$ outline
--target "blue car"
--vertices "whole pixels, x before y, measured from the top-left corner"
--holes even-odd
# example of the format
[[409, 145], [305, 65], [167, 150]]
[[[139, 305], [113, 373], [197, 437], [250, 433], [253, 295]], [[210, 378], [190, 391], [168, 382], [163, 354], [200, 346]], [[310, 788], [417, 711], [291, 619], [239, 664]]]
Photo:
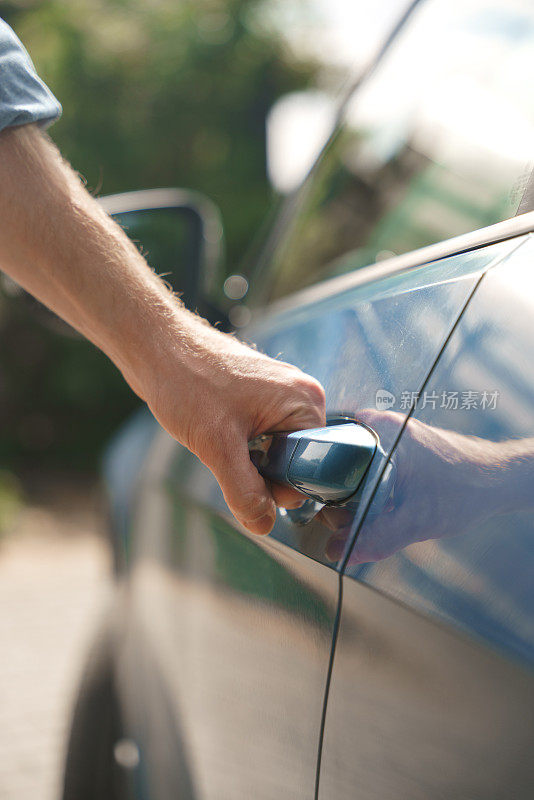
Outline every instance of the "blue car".
[[[529, 798], [534, 797], [534, 213], [528, 187], [520, 210], [523, 132], [520, 113], [533, 109], [507, 59], [534, 42], [534, 18], [530, 4], [499, 6], [473, 0], [452, 14], [444, 2], [428, 0], [406, 21], [340, 108], [334, 130], [300, 188], [288, 196], [247, 276], [227, 282], [226, 316], [242, 336], [268, 354], [292, 362], [324, 384], [330, 425], [318, 431], [294, 433], [292, 441], [268, 438], [257, 465], [267, 473], [270, 448], [278, 448], [276, 479], [299, 486], [305, 503], [297, 510], [280, 509], [270, 537], [253, 537], [234, 520], [211, 473], [142, 410], [118, 433], [104, 458], [116, 579], [114, 600], [87, 667], [74, 716], [66, 768], [64, 799], [219, 800], [403, 800]], [[190, 192], [158, 191], [111, 197], [106, 206], [157, 259], [176, 260], [175, 231], [181, 229], [180, 254], [188, 235], [200, 279], [188, 288], [187, 302], [216, 318], [218, 301], [201, 304], [216, 287], [220, 221], [212, 205]], [[470, 49], [470, 36], [501, 43], [492, 92], [476, 89], [488, 48]], [[500, 97], [505, 97], [515, 139], [506, 151], [498, 149], [495, 127], [508, 131]], [[307, 452], [302, 474], [296, 458]]]

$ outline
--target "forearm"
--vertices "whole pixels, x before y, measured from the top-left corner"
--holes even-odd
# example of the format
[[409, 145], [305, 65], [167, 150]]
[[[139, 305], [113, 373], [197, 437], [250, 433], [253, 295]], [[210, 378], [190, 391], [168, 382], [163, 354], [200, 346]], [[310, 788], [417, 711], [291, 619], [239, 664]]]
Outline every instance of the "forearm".
[[186, 350], [191, 327], [198, 324], [147, 265], [141, 255], [123, 232], [89, 195], [72, 169], [64, 162], [54, 146], [32, 125], [6, 130], [0, 136], [0, 249], [2, 269], [25, 288], [65, 319], [110, 356], [136, 391], [143, 395], [143, 384], [151, 378], [146, 373], [161, 354], [165, 342], [172, 341], [175, 348], [182, 342]]
[[35, 127], [12, 128], [0, 134], [0, 266], [13, 278], [91, 340], [114, 361], [134, 390], [147, 402], [157, 420], [174, 437], [189, 448], [213, 471], [235, 516], [253, 532], [268, 533], [274, 521], [274, 497], [285, 504], [296, 502], [294, 490], [267, 487], [250, 461], [246, 440], [266, 430], [314, 427], [325, 424], [325, 401], [322, 386], [293, 366], [272, 359], [247, 347], [232, 336], [221, 333], [187, 310], [152, 271], [121, 229], [104, 213], [54, 147]]

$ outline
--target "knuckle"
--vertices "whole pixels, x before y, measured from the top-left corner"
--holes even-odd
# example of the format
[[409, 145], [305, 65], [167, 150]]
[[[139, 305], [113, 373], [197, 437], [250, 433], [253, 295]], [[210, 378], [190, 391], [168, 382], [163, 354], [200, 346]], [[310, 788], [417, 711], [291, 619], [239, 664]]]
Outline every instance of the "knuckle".
[[316, 379], [298, 370], [294, 376], [292, 384], [295, 389], [306, 396], [322, 395], [322, 386]]
[[308, 390], [310, 394], [312, 400], [322, 407], [324, 406], [325, 402], [325, 392], [323, 386], [319, 382], [314, 379], [312, 379]]
[[325, 393], [321, 384], [313, 378], [306, 376], [306, 379], [301, 384], [301, 389], [306, 405], [311, 408], [307, 409], [312, 413], [314, 413], [319, 419], [324, 415], [325, 405]]

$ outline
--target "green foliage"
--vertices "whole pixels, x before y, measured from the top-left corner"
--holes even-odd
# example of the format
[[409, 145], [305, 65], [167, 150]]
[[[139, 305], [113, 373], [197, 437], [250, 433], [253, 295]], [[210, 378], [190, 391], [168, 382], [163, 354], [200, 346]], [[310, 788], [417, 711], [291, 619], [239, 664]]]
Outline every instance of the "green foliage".
[[0, 542], [14, 519], [21, 508], [23, 504], [23, 495], [21, 486], [14, 475], [5, 470], [0, 470]]
[[67, 328], [55, 330], [42, 322], [44, 314], [28, 308], [28, 304], [19, 298], [13, 298], [4, 306], [1, 326], [0, 371], [0, 416], [2, 420], [2, 432], [0, 438], [0, 465], [17, 470], [25, 467], [46, 472], [50, 468], [73, 469], [89, 473], [95, 469], [104, 443], [124, 418], [136, 408], [139, 402], [110, 361], [88, 342], [69, 333]]
[[183, 186], [207, 193], [222, 209], [230, 262], [238, 260], [264, 215], [271, 196], [265, 173], [265, 116], [279, 95], [305, 86], [312, 74], [310, 64], [295, 63], [274, 37], [253, 23], [258, 0], [61, 0], [50, 0], [29, 6], [25, 3], [11, 13], [0, 1], [0, 15], [4, 15], [28, 47], [40, 74], [63, 104], [64, 116], [50, 131], [63, 153], [100, 194], [157, 186]]
[[[273, 34], [254, 23], [259, 0], [59, 0], [0, 2], [0, 14], [15, 30], [31, 54], [38, 72], [63, 104], [64, 117], [49, 130], [64, 155], [85, 178], [92, 190], [100, 194], [163, 186], [183, 186], [204, 192], [220, 206], [225, 227], [229, 269], [234, 268], [270, 205], [271, 193], [265, 174], [265, 116], [279, 95], [306, 86], [313, 74], [312, 65], [295, 62]], [[50, 463], [92, 468], [109, 432], [134, 406], [136, 401], [114, 368], [88, 344], [50, 332], [17, 301], [7, 298], [3, 303], [0, 327], [3, 344], [0, 356], [0, 411], [3, 421], [0, 458], [5, 465], [38, 459], [42, 467]]]

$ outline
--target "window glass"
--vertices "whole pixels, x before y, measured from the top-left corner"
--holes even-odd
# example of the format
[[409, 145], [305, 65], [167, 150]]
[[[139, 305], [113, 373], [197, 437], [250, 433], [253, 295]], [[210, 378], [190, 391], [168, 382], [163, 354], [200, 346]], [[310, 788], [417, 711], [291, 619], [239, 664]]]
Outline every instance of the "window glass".
[[395, 254], [400, 254], [514, 216], [531, 167], [534, 136], [534, 96], [530, 89], [534, 79], [534, 7], [529, 0], [494, 3], [487, 0], [436, 0], [422, 4], [372, 77], [347, 102], [340, 125], [301, 192], [297, 210], [270, 263], [262, 293], [271, 300], [322, 279], [350, 271]]

